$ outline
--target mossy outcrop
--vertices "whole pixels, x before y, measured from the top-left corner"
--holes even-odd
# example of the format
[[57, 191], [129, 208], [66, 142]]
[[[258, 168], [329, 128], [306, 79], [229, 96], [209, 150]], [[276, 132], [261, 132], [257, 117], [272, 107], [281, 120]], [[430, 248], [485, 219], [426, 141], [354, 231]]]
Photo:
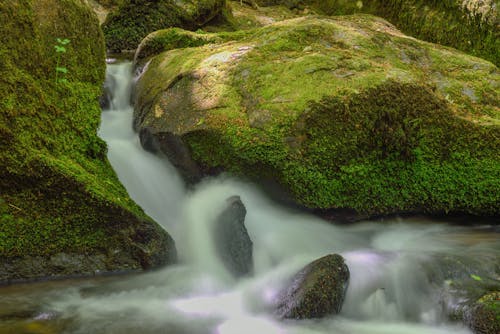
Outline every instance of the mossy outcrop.
[[106, 43], [108, 50], [115, 52], [126, 50], [135, 50], [143, 38], [150, 33], [158, 30], [170, 27], [181, 27], [187, 29], [196, 29], [209, 21], [221, 13], [225, 6], [225, 0], [183, 0], [179, 1], [169, 0], [160, 0], [156, 1], [144, 0], [125, 0], [119, 7], [108, 16], [103, 26], [104, 33], [106, 37]]
[[454, 47], [471, 54], [491, 61], [499, 67], [500, 63], [500, 4], [499, 0], [488, 0], [484, 1], [470, 0], [369, 0], [358, 1], [350, 0], [254, 0], [258, 4], [263, 6], [278, 5], [284, 5], [290, 8], [301, 9], [309, 7], [319, 13], [330, 15], [342, 15], [358, 13], [365, 13], [380, 16], [388, 20], [404, 32], [417, 38], [432, 42]]
[[19, 280], [76, 275], [92, 275], [98, 272], [146, 269], [175, 260], [175, 246], [169, 235], [155, 223], [131, 200], [106, 159], [106, 145], [96, 134], [100, 119], [98, 100], [105, 73], [105, 50], [103, 36], [94, 13], [80, 0], [16, 0], [0, 2], [0, 19], [3, 31], [0, 53], [2, 60], [0, 64], [0, 156], [0, 283]]
[[499, 70], [493, 64], [448, 48], [420, 41], [404, 35], [383, 19], [367, 15], [357, 15], [334, 18], [308, 17], [284, 21], [259, 29], [235, 33], [235, 41], [167, 51], [151, 59], [136, 87], [135, 127], [158, 139], [176, 137], [176, 147], [185, 146], [182, 152], [188, 152], [204, 173], [224, 170], [259, 180], [271, 179], [287, 189], [297, 203], [313, 209], [352, 209], [359, 213], [374, 215], [404, 212], [423, 212], [430, 213], [461, 212], [487, 216], [499, 214], [500, 163]]
[[292, 319], [302, 319], [321, 318], [330, 315], [339, 313], [342, 307], [350, 276], [349, 270], [342, 257], [337, 254], [332, 254], [323, 257], [312, 262], [299, 271], [291, 280], [289, 284], [281, 293], [278, 300], [276, 313], [278, 317]]

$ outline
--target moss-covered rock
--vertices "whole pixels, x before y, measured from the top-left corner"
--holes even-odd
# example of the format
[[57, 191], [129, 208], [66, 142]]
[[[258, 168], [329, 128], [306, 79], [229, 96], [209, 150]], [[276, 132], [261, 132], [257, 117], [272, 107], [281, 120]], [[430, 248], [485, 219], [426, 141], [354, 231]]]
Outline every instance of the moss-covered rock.
[[106, 159], [106, 145], [96, 134], [100, 119], [98, 100], [105, 72], [105, 53], [104, 40], [94, 13], [80, 0], [16, 0], [0, 2], [0, 19], [3, 31], [0, 53], [2, 60], [0, 64], [0, 192], [0, 283], [16, 280], [86, 274], [124, 270], [135, 270], [157, 266], [175, 260], [175, 249], [172, 239], [131, 200]]
[[235, 41], [165, 52], [152, 59], [136, 86], [135, 125], [138, 130], [146, 129], [156, 138], [177, 136], [177, 148], [183, 143], [204, 172], [223, 170], [260, 180], [270, 178], [289, 191], [299, 204], [315, 209], [348, 208], [369, 215], [388, 214], [398, 212], [464, 212], [486, 216], [499, 214], [500, 160], [499, 71], [493, 64], [450, 49], [407, 37], [385, 21], [368, 15], [357, 15], [336, 18], [308, 17], [285, 21], [244, 33], [236, 33]]
[[291, 280], [288, 286], [281, 292], [278, 300], [276, 313], [280, 318], [303, 319], [319, 318], [340, 312], [349, 281], [349, 270], [342, 257], [337, 254], [332, 254], [323, 257], [312, 262], [299, 271]]
[[500, 330], [500, 282], [498, 279], [498, 270], [497, 275], [493, 276], [478, 274], [470, 274], [470, 276], [446, 280], [447, 284], [443, 294], [445, 310], [449, 315], [451, 319], [461, 321], [476, 333], [481, 334], [497, 334]]
[[500, 333], [500, 291], [498, 291], [488, 293], [476, 301], [470, 310], [467, 316], [466, 322], [475, 333], [486, 334], [493, 334]]
[[303, 9], [309, 7], [319, 13], [331, 15], [343, 15], [357, 13], [366, 13], [380, 16], [388, 20], [404, 32], [415, 37], [428, 41], [454, 47], [474, 55], [482, 57], [493, 62], [498, 66], [500, 65], [500, 7], [500, 1], [496, 0], [479, 1], [475, 0], [443, 0], [439, 1], [431, 0], [365, 0], [361, 1], [347, 0], [254, 0], [257, 4], [265, 6], [276, 5], [284, 5], [290, 8]]
[[225, 0], [183, 0], [179, 1], [169, 0], [161, 0], [157, 1], [145, 0], [125, 0], [119, 7], [108, 16], [103, 26], [107, 47], [110, 51], [117, 52], [124, 50], [134, 50], [139, 44], [142, 39], [152, 32], [170, 27], [181, 27], [187, 29], [194, 29], [198, 28], [209, 21], [221, 12], [225, 5]]

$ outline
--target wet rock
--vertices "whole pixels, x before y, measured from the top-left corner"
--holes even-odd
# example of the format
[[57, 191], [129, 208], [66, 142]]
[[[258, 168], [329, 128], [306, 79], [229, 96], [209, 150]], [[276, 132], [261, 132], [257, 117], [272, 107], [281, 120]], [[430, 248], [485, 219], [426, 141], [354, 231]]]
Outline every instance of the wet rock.
[[215, 228], [215, 236], [216, 250], [222, 261], [228, 270], [236, 277], [251, 275], [253, 271], [253, 244], [249, 236], [244, 223], [246, 213], [246, 209], [239, 196], [232, 196], [226, 200], [227, 206], [217, 218]]
[[200, 168], [192, 158], [190, 150], [181, 137], [169, 132], [164, 132], [154, 133], [150, 127], [140, 129], [139, 136], [142, 147], [146, 150], [154, 153], [158, 152], [162, 152], [177, 169], [185, 181], [190, 184], [194, 184], [200, 180], [202, 176]]
[[319, 318], [340, 312], [347, 288], [349, 277], [349, 270], [342, 257], [337, 254], [331, 254], [323, 257], [309, 264], [298, 272], [292, 279], [289, 285], [280, 295], [276, 313], [281, 318], [304, 319]]
[[99, 99], [99, 104], [101, 108], [101, 109], [106, 110], [110, 109], [113, 98], [113, 92], [116, 86], [116, 79], [117, 78], [107, 75], [105, 81], [103, 85], [103, 92]]
[[488, 293], [483, 296], [472, 304], [470, 308], [465, 312], [464, 321], [475, 333], [482, 334], [496, 334], [500, 333], [500, 290]]
[[[500, 253], [489, 250], [471, 249], [465, 253], [459, 254], [439, 253], [433, 254], [431, 261], [422, 262], [422, 267], [430, 283], [434, 286], [442, 286], [440, 297], [440, 302], [443, 306], [443, 311], [452, 321], [461, 321], [476, 333], [489, 334], [499, 332], [500, 320]], [[490, 237], [494, 240], [495, 229], [487, 229], [485, 233], [494, 233]], [[467, 242], [475, 242], [475, 240], [467, 240]], [[487, 236], [481, 236], [482, 241]]]

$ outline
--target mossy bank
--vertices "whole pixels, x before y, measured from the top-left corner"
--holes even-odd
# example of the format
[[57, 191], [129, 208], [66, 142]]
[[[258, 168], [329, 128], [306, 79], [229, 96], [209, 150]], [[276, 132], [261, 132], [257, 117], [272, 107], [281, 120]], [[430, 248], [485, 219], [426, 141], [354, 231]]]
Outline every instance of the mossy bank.
[[3, 31], [0, 52], [2, 60], [0, 64], [0, 142], [2, 148], [0, 152], [0, 283], [18, 280], [75, 275], [89, 275], [101, 272], [145, 269], [175, 260], [175, 248], [170, 236], [155, 223], [131, 200], [106, 159], [106, 145], [96, 134], [100, 118], [98, 102], [105, 71], [105, 50], [103, 36], [94, 13], [80, 0], [16, 0], [0, 2], [0, 19]]
[[500, 1], [496, 0], [405, 0], [365, 0], [361, 1], [349, 0], [253, 0], [251, 1], [264, 6], [281, 4], [294, 9], [312, 9], [322, 14], [333, 15], [342, 15], [358, 13], [366, 13], [380, 16], [388, 20], [409, 35], [428, 41], [453, 47], [474, 55], [490, 60], [498, 66], [500, 65]]
[[[449, 48], [420, 41], [406, 36], [382, 19], [367, 15], [331, 17], [307, 17], [284, 21], [263, 28], [234, 33], [233, 38], [227, 33], [218, 35], [222, 43], [167, 51], [153, 57], [137, 85], [135, 124], [146, 147], [163, 150], [186, 175], [193, 170], [193, 161], [205, 174], [223, 170], [242, 176], [275, 182], [288, 191], [298, 204], [313, 209], [350, 209], [364, 215], [381, 215], [405, 212], [422, 212], [435, 214], [457, 212], [488, 216], [499, 215], [500, 181], [499, 71], [495, 65]], [[217, 42], [216, 36], [195, 38], [191, 40]], [[176, 33], [159, 34], [165, 37]]]

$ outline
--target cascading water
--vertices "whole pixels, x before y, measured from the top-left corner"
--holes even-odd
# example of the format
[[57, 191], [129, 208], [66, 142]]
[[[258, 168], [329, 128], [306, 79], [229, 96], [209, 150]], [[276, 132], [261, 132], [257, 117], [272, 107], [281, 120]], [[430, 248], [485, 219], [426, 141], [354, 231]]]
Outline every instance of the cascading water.
[[[131, 197], [174, 237], [181, 263], [158, 271], [130, 277], [86, 281], [44, 292], [39, 302], [42, 315], [53, 315], [62, 326], [62, 333], [141, 333], [268, 334], [287, 333], [308, 334], [347, 333], [351, 334], [426, 333], [471, 333], [464, 326], [448, 322], [442, 310], [440, 294], [443, 285], [438, 262], [439, 256], [462, 256], [462, 262], [470, 262], [469, 272], [462, 272], [465, 276], [475, 273], [494, 276], [491, 254], [498, 254], [500, 243], [498, 239], [469, 229], [424, 221], [393, 220], [382, 223], [367, 222], [345, 227], [337, 227], [312, 216], [288, 210], [274, 203], [255, 187], [226, 176], [205, 180], [193, 190], [187, 190], [174, 169], [165, 159], [144, 151], [132, 129], [132, 109], [130, 102], [131, 63], [109, 65], [107, 74], [117, 81], [110, 110], [103, 112], [100, 136], [107, 141], [109, 148], [108, 157]], [[352, 274], [341, 314], [320, 320], [279, 321], [273, 315], [276, 294], [282, 289], [287, 279], [310, 261], [329, 253], [341, 253], [345, 258]], [[225, 200], [232, 195], [240, 196], [247, 209], [245, 224], [253, 242], [254, 272], [252, 276], [237, 280], [230, 275], [216, 255], [212, 234], [214, 219], [224, 206]]]

